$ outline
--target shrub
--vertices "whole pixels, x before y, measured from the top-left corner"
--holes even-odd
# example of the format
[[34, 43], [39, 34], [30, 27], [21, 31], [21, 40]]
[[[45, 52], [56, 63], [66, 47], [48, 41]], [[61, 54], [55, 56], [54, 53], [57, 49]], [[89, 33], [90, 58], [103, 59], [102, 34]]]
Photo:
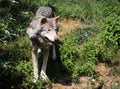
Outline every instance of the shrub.
[[115, 57], [114, 57], [116, 53], [119, 48], [120, 32], [120, 26], [119, 21], [120, 23], [120, 17], [114, 14], [112, 14], [103, 20], [102, 21], [97, 28], [99, 28], [98, 32], [95, 37], [94, 37], [90, 39], [85, 43], [81, 52], [81, 57], [83, 57], [83, 59], [91, 60], [91, 59], [95, 61], [95, 62], [100, 61], [107, 61], [111, 63], [114, 58], [115, 60]]
[[15, 69], [17, 72], [17, 76], [21, 76], [22, 80], [21, 79], [22, 82], [20, 86], [22, 88], [28, 89], [26, 88], [33, 89], [45, 89], [45, 85], [49, 83], [49, 81], [46, 81], [46, 82], [41, 79], [38, 79], [36, 83], [33, 83], [33, 70], [32, 61], [28, 61], [24, 60], [23, 61], [19, 61], [15, 67]]
[[[23, 88], [28, 89], [26, 88], [33, 89], [45, 89], [45, 85], [49, 82], [41, 81], [43, 80], [39, 79], [36, 84], [32, 83], [33, 75], [33, 69], [30, 50], [28, 41], [28, 38], [24, 37], [23, 38], [19, 38], [16, 42], [12, 42], [8, 45], [0, 44], [0, 45], [4, 48], [0, 49], [3, 53], [0, 56], [0, 69], [2, 70], [0, 70], [2, 79], [0, 79], [1, 87], [6, 88], [13, 89], [17, 89], [15, 88], [19, 89]], [[4, 85], [7, 83], [7, 86]], [[11, 81], [10, 83], [8, 82]]]
[[[84, 30], [79, 28], [75, 31], [71, 33], [72, 34], [66, 36], [63, 41], [63, 43], [60, 47], [61, 56], [60, 54], [60, 56], [63, 63], [66, 68], [68, 69], [69, 73], [71, 73], [74, 78], [78, 76], [80, 74], [78, 73], [90, 75], [90, 77], [93, 73], [93, 70], [95, 66], [93, 64], [94, 61], [92, 60], [96, 59], [92, 56], [94, 56], [93, 50], [90, 49], [92, 49], [90, 46], [90, 48], [86, 46], [86, 50], [85, 48], [82, 52], [80, 46], [80, 45], [84, 43], [86, 41], [87, 41], [88, 38], [94, 34], [92, 33], [94, 33], [98, 32], [94, 30], [97, 30], [93, 27], [87, 27], [89, 28], [85, 28]], [[87, 57], [85, 57], [86, 55], [87, 49], [89, 54], [87, 54]], [[81, 56], [85, 55], [84, 56], [84, 57]], [[89, 57], [90, 55], [91, 59]], [[92, 44], [91, 46], [93, 46]]]
[[67, 36], [64, 40], [64, 44], [62, 45], [61, 45], [60, 49], [61, 55], [61, 59], [63, 63], [66, 67], [70, 73], [73, 73], [74, 69], [74, 67], [73, 67], [75, 63], [75, 58], [77, 54], [76, 55], [77, 51], [76, 49], [77, 49], [78, 38], [72, 34], [72, 35]]
[[97, 27], [96, 25], [96, 28], [89, 27], [83, 30], [78, 29], [71, 33], [70, 35], [66, 36], [64, 40], [63, 41], [63, 45], [61, 45], [60, 49], [61, 55], [61, 59], [63, 63], [71, 74], [72, 74], [73, 77], [80, 75], [78, 74], [83, 74], [88, 75], [90, 76], [94, 74], [94, 69], [97, 62], [98, 64], [98, 61], [106, 61], [112, 63], [112, 60], [115, 59], [114, 57], [119, 47], [120, 41], [120, 18], [119, 16], [115, 14], [112, 14], [108, 16], [108, 17], [101, 21], [103, 22]]
[[1, 20], [0, 21], [1, 25], [0, 23], [0, 41], [2, 42], [6, 41], [5, 42], [14, 40], [19, 37], [24, 36], [25, 36], [26, 31], [26, 27], [27, 27], [30, 21], [33, 17], [33, 12], [36, 10], [37, 6], [33, 0], [33, 2], [26, 0], [28, 1], [24, 0], [20, 1], [8, 0], [1, 0], [0, 3], [0, 9], [1, 7], [0, 12], [1, 13], [0, 18]]
[[[107, 61], [111, 62], [120, 46], [120, 18], [119, 13], [120, 15], [120, 9], [119, 0], [73, 0], [68, 0], [70, 1], [62, 0], [40, 0], [36, 0], [32, 1], [28, 0], [16, 0], [16, 2], [13, 1], [15, 0], [0, 0], [0, 52], [1, 50], [0, 57], [0, 78], [0, 84], [5, 87], [14, 89], [18, 88], [33, 89], [44, 89], [46, 84], [46, 83], [41, 80], [42, 79], [38, 80], [36, 84], [32, 84], [31, 82], [33, 73], [32, 70], [32, 62], [28, 60], [32, 58], [31, 57], [28, 44], [28, 39], [25, 35], [26, 28], [29, 24], [38, 7], [42, 5], [52, 5], [56, 10], [57, 14], [61, 15], [61, 17], [66, 18], [76, 18], [83, 22], [87, 23], [85, 24], [90, 24], [94, 22], [94, 20], [97, 21], [101, 20], [99, 27], [91, 27], [87, 27], [83, 29], [78, 28], [73, 32], [65, 37], [63, 41], [63, 43], [60, 47], [60, 57], [63, 64], [71, 75], [72, 75], [72, 78], [76, 78], [79, 74], [84, 75], [93, 76], [95, 66], [98, 61]], [[57, 68], [62, 70], [60, 66], [58, 66], [54, 68], [58, 69]], [[6, 87], [5, 84], [9, 84]], [[50, 74], [53, 76], [55, 75]]]
[[99, 41], [98, 41], [101, 52], [100, 56], [101, 55], [103, 60], [108, 60], [106, 59], [110, 60], [108, 59], [115, 59], [113, 58], [116, 52], [120, 45], [120, 22], [119, 24], [120, 20], [120, 16], [119, 16], [115, 14], [111, 14], [111, 15], [107, 17], [107, 18], [102, 21], [100, 27], [101, 25], [101, 31], [99, 35], [98, 33], [98, 37]]

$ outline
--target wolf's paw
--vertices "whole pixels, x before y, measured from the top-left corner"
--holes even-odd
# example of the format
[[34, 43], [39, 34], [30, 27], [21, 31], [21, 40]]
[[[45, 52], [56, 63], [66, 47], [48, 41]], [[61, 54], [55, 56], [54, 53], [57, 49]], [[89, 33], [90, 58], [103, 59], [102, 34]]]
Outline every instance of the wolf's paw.
[[44, 80], [46, 80], [44, 81], [49, 80], [45, 72], [43, 71], [41, 71], [40, 75], [43, 81]]
[[34, 78], [32, 81], [34, 83], [36, 83], [37, 79]]
[[39, 76], [34, 76], [34, 77], [33, 81], [32, 79], [33, 83], [36, 83], [38, 79]]

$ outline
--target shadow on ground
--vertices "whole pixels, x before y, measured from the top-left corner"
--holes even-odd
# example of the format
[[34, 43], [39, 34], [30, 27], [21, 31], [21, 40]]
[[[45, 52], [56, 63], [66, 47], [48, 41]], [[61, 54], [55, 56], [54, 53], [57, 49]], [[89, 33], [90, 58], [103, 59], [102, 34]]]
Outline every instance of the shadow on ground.
[[64, 85], [71, 85], [72, 83], [71, 74], [67, 71], [66, 67], [65, 67], [60, 59], [60, 55], [59, 48], [62, 43], [63, 42], [58, 41], [58, 44], [56, 46], [57, 51], [56, 49], [57, 57], [57, 59], [56, 60], [52, 60], [51, 54], [52, 55], [51, 53], [53, 52], [50, 52], [50, 55], [47, 67], [47, 74], [50, 80], [54, 83], [60, 83]]

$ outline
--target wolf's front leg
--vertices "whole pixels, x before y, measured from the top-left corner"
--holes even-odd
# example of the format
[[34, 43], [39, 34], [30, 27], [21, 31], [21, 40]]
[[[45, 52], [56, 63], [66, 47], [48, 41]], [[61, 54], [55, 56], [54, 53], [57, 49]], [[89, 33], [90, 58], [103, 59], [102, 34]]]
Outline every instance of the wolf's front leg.
[[47, 80], [48, 78], [46, 74], [46, 70], [47, 64], [49, 53], [49, 48], [45, 49], [43, 51], [43, 62], [40, 75], [42, 76], [40, 77], [44, 80]]
[[39, 76], [38, 75], [38, 62], [37, 53], [38, 49], [36, 48], [37, 49], [33, 49], [32, 52], [33, 65], [34, 73], [34, 78], [33, 82], [36, 82]]

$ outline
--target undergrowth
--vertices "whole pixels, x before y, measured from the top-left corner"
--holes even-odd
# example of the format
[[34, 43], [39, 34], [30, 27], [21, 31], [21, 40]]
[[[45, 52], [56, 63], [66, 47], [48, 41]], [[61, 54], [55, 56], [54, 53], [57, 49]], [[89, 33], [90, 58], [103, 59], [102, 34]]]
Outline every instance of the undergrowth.
[[[83, 51], [81, 53], [81, 49], [80, 45], [81, 45], [85, 42], [92, 36], [95, 34], [92, 34], [97, 32], [97, 31], [95, 27], [87, 27], [89, 28], [81, 29], [79, 28], [75, 31], [70, 34], [66, 36], [63, 42], [63, 46], [62, 44], [60, 48], [61, 56], [60, 54], [61, 58], [61, 59], [64, 65], [66, 66], [70, 73], [72, 73], [72, 77], [76, 77], [80, 74], [78, 73], [82, 74], [93, 75], [93, 70], [95, 66], [94, 67], [94, 62], [91, 60], [95, 59], [92, 57], [95, 56], [91, 54], [94, 54], [91, 49], [93, 48], [87, 46], [90, 46], [91, 43], [89, 42], [90, 43], [86, 43], [86, 44]], [[87, 51], [89, 52], [91, 53], [87, 53]], [[93, 51], [94, 53], [94, 48]], [[88, 58], [91, 57], [93, 58]], [[93, 46], [92, 44], [91, 46]]]
[[102, 20], [98, 26], [82, 29], [79, 28], [77, 29], [73, 32], [65, 37], [64, 42], [63, 40], [64, 44], [60, 46], [61, 58], [61, 59], [63, 63], [67, 68], [70, 73], [71, 73], [73, 78], [78, 76], [79, 74], [84, 75], [93, 76], [94, 74], [94, 69], [97, 63], [100, 62], [104, 62], [113, 63], [113, 60], [115, 60], [115, 55], [119, 49], [120, 45], [119, 43], [120, 39], [120, 26], [119, 21], [120, 23], [120, 17], [116, 15], [111, 15], [106, 18], [107, 19]]
[[[90, 26], [83, 29], [79, 28], [76, 28], [75, 31], [64, 37], [63, 44], [60, 45], [60, 49], [56, 51], [60, 51], [60, 58], [59, 58], [62, 64], [61, 65], [59, 61], [56, 66], [55, 68], [51, 63], [47, 65], [56, 69], [55, 71], [60, 72], [60, 71], [64, 72], [67, 71], [67, 72], [73, 79], [83, 75], [92, 76], [96, 75], [94, 70], [98, 62], [104, 62], [111, 63], [115, 61], [116, 53], [118, 53], [120, 48], [120, 8], [120, 1], [118, 0], [68, 0], [70, 1], [64, 0], [10, 0], [0, 0], [0, 52], [1, 50], [0, 57], [0, 88], [2, 89], [6, 88], [7, 89], [45, 89], [45, 85], [49, 83], [50, 82], [45, 82], [40, 79], [34, 84], [32, 83], [33, 75], [33, 71], [32, 62], [28, 38], [26, 36], [26, 29], [33, 18], [36, 10], [41, 6], [44, 5], [51, 5], [55, 8], [56, 12], [56, 15], [61, 15], [62, 18], [70, 18], [79, 20], [84, 23], [89, 25], [93, 24], [93, 26]], [[50, 73], [52, 73], [53, 72], [49, 72], [50, 76], [57, 77]], [[57, 65], [60, 65], [65, 66], [63, 68], [62, 67]], [[118, 69], [114, 70], [118, 72]], [[55, 79], [50, 79], [53, 80]], [[117, 87], [119, 86], [114, 86]]]

